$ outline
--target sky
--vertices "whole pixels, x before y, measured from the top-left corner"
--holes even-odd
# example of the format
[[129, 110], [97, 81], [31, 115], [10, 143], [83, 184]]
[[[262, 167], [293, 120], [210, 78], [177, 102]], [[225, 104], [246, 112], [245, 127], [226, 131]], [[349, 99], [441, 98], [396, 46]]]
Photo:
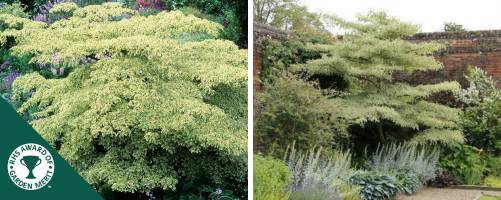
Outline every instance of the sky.
[[370, 10], [383, 11], [404, 21], [413, 23], [420, 24], [423, 32], [434, 32], [443, 30], [444, 22], [454, 22], [462, 25], [468, 30], [478, 30], [501, 29], [501, 0], [477, 0], [473, 1], [469, 0], [298, 0], [301, 4], [307, 6], [310, 11], [315, 12], [320, 12], [328, 14], [335, 14], [345, 19], [355, 19], [356, 14], [365, 13]]

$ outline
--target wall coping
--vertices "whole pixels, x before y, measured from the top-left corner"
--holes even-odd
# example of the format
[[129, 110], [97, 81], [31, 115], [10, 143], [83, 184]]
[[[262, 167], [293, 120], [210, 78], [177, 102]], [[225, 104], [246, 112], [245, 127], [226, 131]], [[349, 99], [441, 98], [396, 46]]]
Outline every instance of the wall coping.
[[258, 23], [254, 22], [253, 25], [254, 29], [254, 33], [259, 35], [260, 36], [269, 35], [269, 36], [274, 38], [275, 39], [285, 39], [288, 37], [289, 33], [289, 32], [280, 29], [269, 25]]
[[[270, 38], [272, 39], [281, 40], [285, 40], [289, 38], [290, 33], [286, 31], [273, 27], [272, 26], [254, 22], [253, 24], [254, 28], [253, 33], [255, 50], [259, 50], [262, 44], [263, 40]], [[258, 48], [255, 47], [257, 46]]]
[[[480, 30], [476, 31], [450, 32], [435, 32], [419, 33], [403, 38], [410, 41], [420, 42], [431, 41], [444, 42], [447, 46], [447, 48], [439, 52], [438, 51], [438, 55], [448, 54], [471, 53], [476, 53], [501, 52], [501, 30]], [[472, 43], [468, 44], [461, 44], [461, 40], [468, 40]], [[452, 41], [458, 41], [458, 39], [460, 43], [455, 43]]]

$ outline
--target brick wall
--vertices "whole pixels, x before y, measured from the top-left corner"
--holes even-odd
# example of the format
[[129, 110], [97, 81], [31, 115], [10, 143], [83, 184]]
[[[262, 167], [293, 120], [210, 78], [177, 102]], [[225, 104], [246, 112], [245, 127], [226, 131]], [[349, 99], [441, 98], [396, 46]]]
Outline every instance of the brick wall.
[[[464, 86], [467, 84], [464, 76], [468, 66], [475, 66], [481, 68], [497, 82], [497, 86], [501, 88], [501, 30], [489, 30], [485, 31], [447, 32], [421, 33], [405, 39], [415, 42], [437, 41], [445, 43], [447, 47], [445, 50], [436, 54], [435, 58], [443, 63], [444, 69], [437, 72], [424, 72], [416, 73], [411, 76], [399, 76], [397, 79], [407, 80], [413, 83], [434, 83], [446, 80], [456, 80]], [[261, 87], [259, 79], [261, 64], [261, 45], [264, 38], [284, 39], [288, 39], [288, 33], [269, 26], [254, 23], [254, 53], [253, 51], [254, 87], [255, 91], [259, 91]]]
[[260, 74], [261, 70], [262, 46], [263, 40], [270, 38], [280, 40], [286, 40], [289, 36], [287, 32], [277, 29], [273, 27], [261, 24], [255, 23], [253, 25], [254, 28], [253, 33], [254, 40], [253, 57], [253, 85], [255, 91], [260, 91], [261, 89]]
[[424, 33], [420, 33], [406, 39], [417, 42], [432, 41], [436, 41], [445, 43], [447, 47], [445, 50], [436, 54], [435, 58], [443, 63], [444, 69], [439, 72], [431, 72], [417, 73], [411, 78], [412, 82], [421, 83], [438, 82], [442, 80], [455, 80], [460, 82], [463, 86], [467, 85], [464, 75], [468, 66], [475, 66], [481, 68], [497, 82], [497, 86], [501, 88], [501, 30], [488, 30], [486, 31], [447, 32]]

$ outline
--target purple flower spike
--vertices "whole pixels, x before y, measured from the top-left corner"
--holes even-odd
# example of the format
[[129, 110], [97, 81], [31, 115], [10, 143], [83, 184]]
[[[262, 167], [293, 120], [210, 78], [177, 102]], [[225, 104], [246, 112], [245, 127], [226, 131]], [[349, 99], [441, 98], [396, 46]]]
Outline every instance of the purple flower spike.
[[164, 7], [161, 1], [157, 1], [155, 4], [155, 9], [159, 10], [163, 10], [164, 8]]
[[228, 28], [229, 22], [227, 17], [225, 17], [223, 23], [224, 28]]
[[20, 73], [16, 70], [12, 70], [10, 74], [3, 79], [3, 83], [7, 91], [10, 91], [11, 89], [11, 87], [13, 83], [16, 79], [18, 77], [22, 74]]
[[1, 71], [7, 68], [11, 63], [11, 61], [9, 60], [7, 60], [3, 62], [0, 66], [0, 71]]
[[38, 14], [34, 15], [33, 18], [34, 21], [38, 21], [42, 22], [51, 23], [48, 18], [49, 10], [51, 9], [56, 5], [63, 2], [63, 0], [49, 0], [48, 2], [38, 7]]
[[38, 14], [34, 16], [33, 19], [35, 21], [44, 22], [48, 22], [47, 16], [48, 15]]

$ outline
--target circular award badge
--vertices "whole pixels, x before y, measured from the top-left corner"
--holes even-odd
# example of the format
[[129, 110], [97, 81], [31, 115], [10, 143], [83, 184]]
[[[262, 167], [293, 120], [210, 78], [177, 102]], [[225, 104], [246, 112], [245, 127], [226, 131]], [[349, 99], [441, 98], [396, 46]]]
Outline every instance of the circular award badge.
[[49, 183], [54, 174], [54, 160], [50, 152], [46, 148], [41, 145], [33, 143], [27, 143], [19, 146], [13, 151], [9, 157], [8, 162], [8, 175], [15, 185], [23, 189], [28, 190], [37, 190], [42, 188]]

